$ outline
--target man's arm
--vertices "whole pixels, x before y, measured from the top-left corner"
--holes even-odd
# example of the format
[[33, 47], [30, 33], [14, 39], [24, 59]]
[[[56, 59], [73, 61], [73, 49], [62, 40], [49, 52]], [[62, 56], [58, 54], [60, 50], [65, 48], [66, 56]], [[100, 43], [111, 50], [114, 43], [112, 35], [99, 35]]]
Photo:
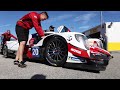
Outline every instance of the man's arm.
[[39, 36], [42, 36], [40, 37], [44, 36], [44, 32], [39, 22], [38, 21], [37, 16], [33, 13], [31, 13], [30, 15], [30, 19], [31, 18], [35, 29]]
[[2, 33], [4, 34], [0, 34], [3, 36], [7, 33]]
[[11, 34], [10, 36], [17, 40], [17, 38], [13, 35]]

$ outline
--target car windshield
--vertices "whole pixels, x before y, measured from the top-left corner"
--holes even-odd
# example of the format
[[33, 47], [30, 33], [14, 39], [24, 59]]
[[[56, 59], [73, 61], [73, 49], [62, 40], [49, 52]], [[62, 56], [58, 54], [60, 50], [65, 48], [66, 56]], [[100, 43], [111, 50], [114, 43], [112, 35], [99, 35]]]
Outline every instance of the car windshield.
[[68, 28], [64, 26], [62, 30], [60, 31], [63, 32], [67, 32], [69, 29]]

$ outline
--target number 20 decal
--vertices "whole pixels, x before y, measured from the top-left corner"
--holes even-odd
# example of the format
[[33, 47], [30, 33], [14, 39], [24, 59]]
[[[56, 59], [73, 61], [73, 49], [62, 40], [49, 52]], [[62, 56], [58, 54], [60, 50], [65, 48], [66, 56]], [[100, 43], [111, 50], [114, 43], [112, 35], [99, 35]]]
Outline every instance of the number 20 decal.
[[39, 55], [39, 49], [37, 48], [33, 48], [32, 51], [32, 55]]

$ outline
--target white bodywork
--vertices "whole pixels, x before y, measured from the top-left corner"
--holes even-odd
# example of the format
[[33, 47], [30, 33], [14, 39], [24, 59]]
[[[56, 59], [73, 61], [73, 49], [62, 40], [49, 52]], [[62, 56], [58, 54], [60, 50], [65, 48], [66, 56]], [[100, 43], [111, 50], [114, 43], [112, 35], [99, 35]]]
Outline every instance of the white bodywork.
[[[15, 41], [7, 41], [6, 44], [9, 50], [17, 51], [19, 46], [18, 40], [13, 40]], [[29, 44], [29, 40], [31, 39], [32, 35], [30, 33], [29, 38], [27, 44], [28, 46]]]
[[[48, 33], [53, 33], [44, 37], [43, 38], [43, 39], [38, 42], [38, 43], [33, 46], [34, 47], [38, 46], [42, 46], [43, 45], [43, 41], [46, 40], [44, 39], [52, 35], [57, 35], [61, 36], [65, 39], [67, 43], [69, 43], [74, 46], [79, 48], [79, 47], [85, 50], [87, 50], [87, 51], [89, 55], [90, 51], [86, 49], [86, 48], [83, 43], [83, 41], [79, 42], [76, 40], [75, 35], [75, 34], [79, 34], [85, 36], [84, 34], [76, 32], [60, 32], [62, 33], [58, 32], [60, 33], [50, 32], [45, 32]], [[87, 62], [85, 61], [80, 62], [82, 61], [78, 59], [75, 60], [74, 58], [74, 60], [69, 57], [74, 57], [75, 59], [75, 57], [72, 53], [68, 52], [68, 57], [66, 62], [75, 63], [85, 63]], [[81, 59], [82, 59], [82, 58], [81, 57]]]
[[7, 41], [7, 43], [6, 43], [9, 50], [17, 51], [19, 46], [19, 44], [17, 40], [15, 41]]
[[[68, 43], [69, 43], [77, 47], [81, 47], [83, 49], [87, 50], [84, 45], [83, 42], [79, 43], [75, 38], [75, 34], [77, 34], [84, 35], [82, 33], [74, 32], [65, 32], [63, 33], [54, 33], [47, 36], [43, 37], [42, 41], [41, 39], [36, 45], [33, 46], [42, 46], [44, 39], [48, 37], [49, 36], [54, 35], [58, 35], [63, 37], [67, 42]], [[49, 33], [48, 31], [47, 33]], [[51, 32], [50, 31], [50, 33], [51, 33]], [[71, 39], [71, 40], [70, 41], [70, 39]]]

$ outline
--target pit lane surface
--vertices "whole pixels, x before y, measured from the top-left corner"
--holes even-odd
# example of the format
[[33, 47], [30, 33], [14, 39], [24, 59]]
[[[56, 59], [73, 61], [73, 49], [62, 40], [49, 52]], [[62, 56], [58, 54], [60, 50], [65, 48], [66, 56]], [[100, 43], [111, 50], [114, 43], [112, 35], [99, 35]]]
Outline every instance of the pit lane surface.
[[57, 67], [49, 66], [48, 64], [42, 63], [43, 62], [37, 60], [29, 61], [26, 62], [27, 66], [26, 68], [21, 68], [15, 65], [13, 65], [13, 63], [14, 59], [10, 58], [4, 58], [0, 53], [0, 79], [120, 79], [120, 52], [115, 52], [111, 54], [115, 57], [114, 58], [110, 60], [109, 64], [105, 71], [95, 72], [94, 71], [82, 70], [78, 68], [78, 69], [71, 68], [67, 68]]

